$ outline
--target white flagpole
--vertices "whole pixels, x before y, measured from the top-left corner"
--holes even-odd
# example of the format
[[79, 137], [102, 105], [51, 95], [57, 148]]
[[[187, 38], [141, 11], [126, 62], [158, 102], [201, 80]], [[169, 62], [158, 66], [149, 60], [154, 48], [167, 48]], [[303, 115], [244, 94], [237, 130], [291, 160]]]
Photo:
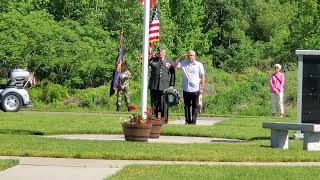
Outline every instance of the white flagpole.
[[149, 46], [149, 31], [150, 7], [150, 0], [145, 0], [144, 3], [144, 27], [143, 46], [143, 56], [142, 75], [142, 82], [141, 101], [141, 114], [144, 120], [145, 119], [146, 119], [147, 103], [147, 96], [148, 76], [148, 56], [149, 50], [148, 52]]

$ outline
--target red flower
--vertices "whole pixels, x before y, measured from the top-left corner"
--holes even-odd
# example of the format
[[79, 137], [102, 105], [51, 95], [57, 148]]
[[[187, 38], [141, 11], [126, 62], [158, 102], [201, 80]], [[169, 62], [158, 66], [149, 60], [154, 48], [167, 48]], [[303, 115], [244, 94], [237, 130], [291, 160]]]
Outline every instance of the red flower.
[[129, 105], [128, 107], [129, 111], [133, 111], [137, 108], [133, 105]]

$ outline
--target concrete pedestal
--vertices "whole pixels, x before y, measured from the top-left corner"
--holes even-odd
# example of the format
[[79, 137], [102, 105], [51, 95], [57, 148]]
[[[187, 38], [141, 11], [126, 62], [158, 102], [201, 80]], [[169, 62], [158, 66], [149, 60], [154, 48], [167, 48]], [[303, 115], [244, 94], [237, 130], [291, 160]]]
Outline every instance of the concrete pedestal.
[[273, 148], [277, 148], [288, 149], [288, 140], [289, 142], [288, 134], [288, 130], [281, 130], [275, 129], [271, 129], [271, 147]]
[[309, 151], [320, 151], [320, 133], [314, 132], [304, 132], [304, 140], [303, 149]]

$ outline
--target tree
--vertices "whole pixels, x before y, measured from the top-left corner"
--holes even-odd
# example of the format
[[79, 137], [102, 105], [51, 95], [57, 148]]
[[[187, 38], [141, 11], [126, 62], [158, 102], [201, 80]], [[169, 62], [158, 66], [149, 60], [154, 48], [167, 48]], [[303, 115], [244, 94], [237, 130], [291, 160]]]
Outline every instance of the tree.
[[176, 25], [176, 31], [174, 39], [175, 47], [172, 52], [178, 53], [182, 51], [186, 51], [189, 49], [194, 49], [198, 55], [203, 55], [207, 53], [209, 48], [209, 43], [207, 40], [206, 34], [202, 31], [204, 30], [203, 25], [203, 21], [205, 16], [204, 1], [202, 0], [171, 0], [170, 3], [171, 7], [172, 17]]
[[11, 12], [7, 14], [1, 14], [0, 19], [0, 42], [2, 45], [0, 48], [0, 67], [9, 69], [17, 67], [23, 68], [27, 67], [30, 71], [35, 71], [39, 79], [47, 79], [53, 82], [74, 88], [83, 88], [91, 86], [98, 86], [104, 84], [110, 80], [113, 67], [113, 63], [116, 55], [112, 52], [116, 49], [114, 41], [110, 38], [111, 34], [98, 27], [86, 25], [82, 27], [77, 21], [68, 20], [61, 22], [54, 21], [52, 16], [42, 11], [32, 11], [29, 15], [25, 16], [18, 12]]
[[300, 0], [302, 1], [297, 1], [295, 2], [296, 6], [296, 18], [292, 22], [290, 25], [291, 34], [289, 42], [290, 50], [293, 51], [296, 49], [318, 49], [320, 44], [320, 40], [319, 37], [320, 33], [319, 26], [319, 15], [320, 11], [318, 1], [316, 0]]

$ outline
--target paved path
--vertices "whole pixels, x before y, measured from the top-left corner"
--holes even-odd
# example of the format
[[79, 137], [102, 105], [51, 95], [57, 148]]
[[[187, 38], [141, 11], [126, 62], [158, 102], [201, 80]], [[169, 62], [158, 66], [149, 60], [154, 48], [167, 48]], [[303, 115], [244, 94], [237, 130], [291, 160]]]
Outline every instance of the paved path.
[[[225, 142], [243, 142], [243, 140], [235, 139], [216, 138], [202, 137], [179, 136], [167, 136], [161, 135], [158, 139], [154, 139], [150, 138], [148, 140], [149, 143], [169, 143], [182, 144], [203, 143]], [[40, 137], [55, 138], [73, 139], [92, 140], [96, 140], [117, 141], [123, 141], [125, 140], [124, 135], [111, 135], [91, 134], [69, 134], [65, 135], [54, 135], [42, 136]]]
[[[205, 125], [210, 126], [223, 121], [227, 119], [228, 118], [222, 117], [203, 117], [199, 116], [197, 120], [197, 125]], [[169, 121], [168, 124], [175, 125], [181, 125], [185, 124], [185, 120], [184, 117], [178, 117], [178, 120], [173, 121]]]
[[19, 160], [19, 165], [4, 171], [0, 172], [0, 179], [3, 180], [67, 180], [75, 179], [80, 180], [102, 180], [102, 179], [113, 175], [123, 168], [124, 166], [134, 164], [149, 164], [186, 165], [198, 165], [219, 166], [223, 165], [246, 166], [320, 166], [320, 162], [213, 162], [167, 161], [127, 160], [105, 160], [83, 159], [52, 158], [29, 157], [0, 156], [0, 159], [15, 159]]
[[[156, 139], [149, 138], [148, 141], [150, 143], [171, 143], [182, 144], [203, 143], [224, 142], [243, 142], [243, 140], [235, 139], [218, 138], [202, 137], [179, 136], [167, 136], [161, 135], [160, 138]], [[118, 141], [123, 141], [125, 140], [124, 135], [113, 135], [93, 134], [71, 134], [67, 135], [56, 135], [44, 136], [42, 137], [55, 138], [73, 139], [92, 140], [97, 140]], [[226, 119], [225, 118], [219, 117], [199, 117], [197, 124], [198, 125], [210, 126], [222, 121]], [[185, 123], [184, 119], [180, 118], [178, 120], [174, 121], [169, 121], [169, 125], [184, 125]]]
[[115, 163], [111, 161], [98, 160], [80, 159], [53, 158], [47, 158], [25, 157], [16, 157], [0, 156], [0, 159], [15, 159], [19, 160], [19, 165], [16, 166], [1, 172], [0, 173], [0, 179], [3, 180], [71, 180], [75, 179], [80, 180], [101, 180], [106, 177], [111, 176], [117, 172], [122, 169], [123, 165]]

